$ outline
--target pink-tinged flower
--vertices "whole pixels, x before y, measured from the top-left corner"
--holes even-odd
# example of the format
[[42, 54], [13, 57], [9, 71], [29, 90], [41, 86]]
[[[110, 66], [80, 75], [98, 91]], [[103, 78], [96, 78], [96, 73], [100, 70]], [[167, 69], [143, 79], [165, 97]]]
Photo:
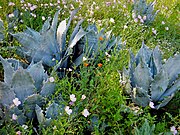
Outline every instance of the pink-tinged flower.
[[77, 101], [76, 100], [76, 98], [74, 94], [71, 94], [70, 96], [70, 100], [73, 102]]
[[82, 100], [86, 99], [86, 96], [83, 94], [81, 98]]
[[18, 98], [14, 98], [16, 99], [13, 99], [13, 104], [14, 102], [15, 106], [19, 106], [21, 104], [21, 100], [20, 102]]
[[138, 15], [138, 18], [141, 19], [142, 19], [141, 15]]
[[13, 114], [12, 116], [12, 120], [17, 120], [17, 115]]
[[106, 2], [106, 6], [110, 6], [111, 4], [111, 2]]
[[90, 115], [89, 111], [86, 109], [84, 109], [82, 113], [83, 116], [86, 117]]
[[156, 36], [157, 32], [154, 28], [153, 29], [152, 27], [152, 31]]
[[141, 21], [139, 22], [144, 23], [144, 20], [142, 19], [139, 20]]
[[11, 18], [14, 17], [14, 14], [12, 13], [8, 15], [10, 19]]
[[134, 18], [134, 22], [138, 23], [136, 22], [138, 22], [138, 18]]
[[175, 127], [176, 126], [172, 126], [170, 129], [170, 131], [174, 134], [172, 135], [176, 135], [178, 133]]
[[21, 131], [17, 131], [16, 134], [17, 135], [21, 135]]
[[10, 3], [9, 1], [8, 6], [15, 6], [15, 3], [11, 2]]
[[37, 7], [37, 5], [34, 5], [30, 7], [31, 12], [32, 11], [36, 9]]
[[154, 103], [150, 101], [149, 104], [149, 105], [152, 109], [156, 108], [154, 106]]
[[72, 109], [69, 108], [69, 106], [66, 106], [65, 109], [66, 112], [69, 116], [72, 112]]
[[51, 83], [55, 81], [54, 77], [50, 77], [49, 79], [49, 83], [50, 81]]
[[163, 25], [166, 23], [163, 21], [160, 23]]

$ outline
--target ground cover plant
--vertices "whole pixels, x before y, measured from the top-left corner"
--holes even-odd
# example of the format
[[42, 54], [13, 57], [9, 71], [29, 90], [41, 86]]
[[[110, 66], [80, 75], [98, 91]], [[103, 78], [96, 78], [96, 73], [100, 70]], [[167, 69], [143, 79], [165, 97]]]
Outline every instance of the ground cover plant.
[[133, 134], [137, 135], [162, 134], [169, 135], [174, 134], [179, 134], [180, 126], [180, 79], [180, 70], [179, 63], [180, 59], [179, 50], [179, 1], [163, 1], [139, 0], [105, 1], [97, 0], [93, 2], [89, 0], [74, 0], [70, 1], [62, 0], [41, 1], [37, 0], [26, 1], [22, 0], [17, 1], [13, 0], [11, 1], [0, 1], [0, 70], [0, 133], [3, 134], [98, 134]]

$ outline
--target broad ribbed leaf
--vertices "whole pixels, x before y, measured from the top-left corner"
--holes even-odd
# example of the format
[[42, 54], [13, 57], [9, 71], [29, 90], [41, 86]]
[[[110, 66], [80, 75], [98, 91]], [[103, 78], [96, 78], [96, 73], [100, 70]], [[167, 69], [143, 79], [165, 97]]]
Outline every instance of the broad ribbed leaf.
[[88, 26], [93, 28], [87, 28], [90, 29], [88, 33], [86, 35], [88, 45], [86, 50], [85, 50], [87, 53], [88, 57], [93, 57], [96, 53], [98, 50], [98, 42], [97, 35], [97, 31], [94, 31], [97, 29], [95, 25], [91, 26]]
[[50, 26], [50, 24], [51, 18], [48, 18], [44, 23], [42, 27], [42, 31], [41, 29], [40, 33], [43, 33], [49, 30]]
[[136, 64], [135, 66], [135, 57], [130, 48], [129, 52], [130, 54], [129, 67], [128, 71], [129, 73], [129, 78], [131, 82], [132, 87], [136, 87], [134, 80], [134, 76], [135, 68]]
[[[51, 25], [51, 29], [55, 32], [53, 33], [55, 34], [58, 22], [58, 16], [60, 12], [60, 10], [58, 10], [55, 14]], [[55, 36], [56, 35], [54, 35], [54, 36]]]
[[145, 63], [149, 65], [150, 59], [152, 52], [149, 48], [150, 47], [147, 47], [144, 43], [143, 41], [142, 46], [138, 53], [137, 54], [135, 60], [136, 58], [136, 65], [138, 65], [139, 64], [141, 60]]
[[46, 120], [44, 114], [43, 115], [43, 111], [37, 104], [35, 107], [35, 110], [39, 124], [43, 124], [45, 121]]
[[55, 87], [56, 87], [55, 83], [52, 83], [48, 81], [47, 81], [43, 84], [42, 91], [41, 89], [40, 95], [42, 95], [44, 97], [51, 96], [51, 93], [52, 95], [55, 91]]
[[84, 20], [85, 19], [81, 19], [77, 24], [73, 31], [73, 33], [71, 35], [69, 42], [73, 42], [72, 41], [76, 35], [79, 31], [81, 25]]
[[67, 34], [65, 33], [66, 27], [66, 20], [63, 20], [59, 25], [57, 31], [57, 41], [59, 45], [60, 51], [61, 52], [65, 50], [66, 43], [64, 37], [65, 39], [64, 34]]
[[0, 54], [0, 59], [3, 66], [4, 72], [4, 82], [8, 84], [11, 84], [12, 80], [12, 77], [14, 73], [14, 70], [10, 63], [8, 63], [8, 61], [2, 58]]
[[159, 104], [154, 107], [157, 109], [158, 109], [162, 107], [163, 107], [168, 104], [170, 100], [174, 97], [174, 94], [167, 96], [163, 98], [163, 101], [159, 103]]
[[161, 70], [161, 72], [155, 76], [155, 77], [151, 84], [151, 99], [156, 102], [157, 101], [159, 101], [159, 99], [166, 90], [168, 86], [169, 80], [168, 78], [168, 74], [163, 70]]
[[8, 58], [7, 60], [9, 64], [10, 63], [11, 65], [14, 69], [14, 71], [18, 70], [20, 68], [26, 67], [26, 64], [23, 63], [18, 60], [12, 58]]
[[77, 34], [76, 34], [74, 38], [70, 43], [68, 48], [73, 48], [77, 43], [86, 33], [82, 28], [81, 28]]
[[162, 63], [161, 60], [162, 62], [161, 53], [158, 46], [153, 50], [152, 55], [150, 61], [149, 66], [151, 70], [152, 75], [153, 77], [160, 72], [160, 71], [162, 67]]
[[152, 78], [151, 78], [149, 69], [145, 63], [141, 61], [135, 69], [133, 76], [134, 74], [134, 84], [137, 86], [135, 87], [139, 87], [143, 89], [144, 90], [148, 91]]
[[148, 91], [147, 90], [142, 88], [136, 87], [137, 88], [133, 88], [132, 95], [131, 94], [132, 100], [132, 101], [141, 106], [145, 107], [149, 104], [150, 100], [150, 98], [148, 94]]
[[34, 84], [37, 89], [38, 93], [41, 89], [43, 84], [43, 80], [47, 79], [46, 76], [47, 78], [47, 73], [46, 75], [43, 65], [42, 67], [42, 62], [39, 62], [33, 65], [29, 68], [28, 67], [28, 71], [33, 79], [35, 83]]
[[23, 106], [23, 110], [24, 110], [26, 116], [30, 119], [36, 118], [35, 117], [35, 109], [36, 105], [41, 106], [43, 106], [44, 102], [45, 103], [44, 99], [41, 95], [37, 94], [33, 94], [33, 95], [27, 97], [24, 102]]
[[20, 70], [17, 70], [13, 76], [12, 81], [11, 87], [15, 93], [17, 98], [22, 102], [29, 96], [35, 93], [35, 89], [34, 82], [31, 76], [29, 75], [31, 74], [23, 69], [18, 69]]
[[17, 107], [16, 106], [12, 106], [10, 109], [10, 114], [12, 118], [13, 113], [14, 114], [18, 116], [16, 121], [21, 125], [25, 124], [27, 121], [27, 119], [22, 110], [21, 110]]
[[161, 101], [162, 100], [166, 97], [171, 95], [175, 93], [175, 92], [180, 90], [180, 77], [179, 79], [175, 81], [173, 85], [162, 94], [159, 100]]
[[53, 102], [47, 109], [46, 114], [46, 118], [51, 118], [51, 119], [55, 118], [60, 115], [61, 111], [62, 113], [63, 108], [60, 107], [62, 106], [60, 106], [56, 103]]
[[180, 55], [177, 55], [173, 58], [169, 58], [163, 66], [163, 67], [168, 74], [169, 78], [169, 85], [171, 85], [176, 79], [180, 73]]
[[2, 104], [4, 106], [11, 106], [9, 105], [13, 104], [13, 99], [15, 99], [15, 94], [11, 88], [10, 90], [10, 88], [6, 83], [2, 82], [0, 82], [0, 104]]

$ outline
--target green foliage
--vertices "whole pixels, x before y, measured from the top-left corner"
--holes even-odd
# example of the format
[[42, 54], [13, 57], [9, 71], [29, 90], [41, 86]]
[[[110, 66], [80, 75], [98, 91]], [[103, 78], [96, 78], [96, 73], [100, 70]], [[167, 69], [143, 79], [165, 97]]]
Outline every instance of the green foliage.
[[140, 129], [136, 128], [135, 129], [135, 135], [153, 135], [153, 133], [155, 129], [155, 125], [154, 125], [151, 127], [148, 122], [146, 119], [144, 123]]
[[161, 57], [161, 53], [158, 47], [156, 47], [153, 51], [151, 50], [146, 46], [143, 43], [141, 48], [137, 54], [135, 58], [131, 51], [130, 53], [130, 57], [131, 56], [129, 64], [129, 68], [128, 70], [124, 69], [123, 76], [123, 81], [127, 82], [126, 86], [129, 87], [129, 94], [131, 94], [132, 99], [135, 103], [144, 107], [149, 105], [150, 102], [156, 103], [155, 104], [154, 108], [158, 109], [161, 107], [165, 106], [174, 96], [175, 92], [179, 90], [180, 82], [179, 80], [180, 68], [178, 64], [180, 61], [180, 55], [175, 55], [174, 58], [169, 58], [163, 65], [162, 62]]

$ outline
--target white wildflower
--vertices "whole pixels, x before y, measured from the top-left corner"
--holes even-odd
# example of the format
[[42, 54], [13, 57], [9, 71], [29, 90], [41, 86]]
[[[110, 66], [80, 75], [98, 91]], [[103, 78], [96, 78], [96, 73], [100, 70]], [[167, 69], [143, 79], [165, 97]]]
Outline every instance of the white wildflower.
[[110, 18], [110, 22], [113, 23], [115, 23], [115, 20], [112, 18]]
[[69, 106], [66, 106], [65, 109], [66, 112], [69, 116], [72, 112], [72, 109], [69, 108]]
[[73, 102], [77, 101], [76, 100], [76, 98], [74, 94], [71, 94], [70, 96], [70, 100]]
[[150, 107], [154, 109], [155, 107], [154, 108], [154, 103], [150, 101], [149, 104]]
[[86, 99], [86, 96], [83, 94], [81, 98], [82, 100]]
[[16, 99], [13, 99], [13, 104], [14, 102], [15, 106], [19, 106], [21, 104], [21, 100], [20, 102], [18, 98], [14, 98]]
[[173, 132], [173, 135], [176, 135], [178, 133], [175, 127], [176, 126], [172, 126], [170, 129], [171, 132]]
[[50, 77], [49, 80], [49, 82], [54, 82], [55, 81], [54, 77]]
[[12, 116], [12, 120], [17, 120], [17, 115], [13, 114]]
[[90, 115], [89, 111], [86, 109], [84, 109], [82, 113], [83, 116], [86, 117]]

